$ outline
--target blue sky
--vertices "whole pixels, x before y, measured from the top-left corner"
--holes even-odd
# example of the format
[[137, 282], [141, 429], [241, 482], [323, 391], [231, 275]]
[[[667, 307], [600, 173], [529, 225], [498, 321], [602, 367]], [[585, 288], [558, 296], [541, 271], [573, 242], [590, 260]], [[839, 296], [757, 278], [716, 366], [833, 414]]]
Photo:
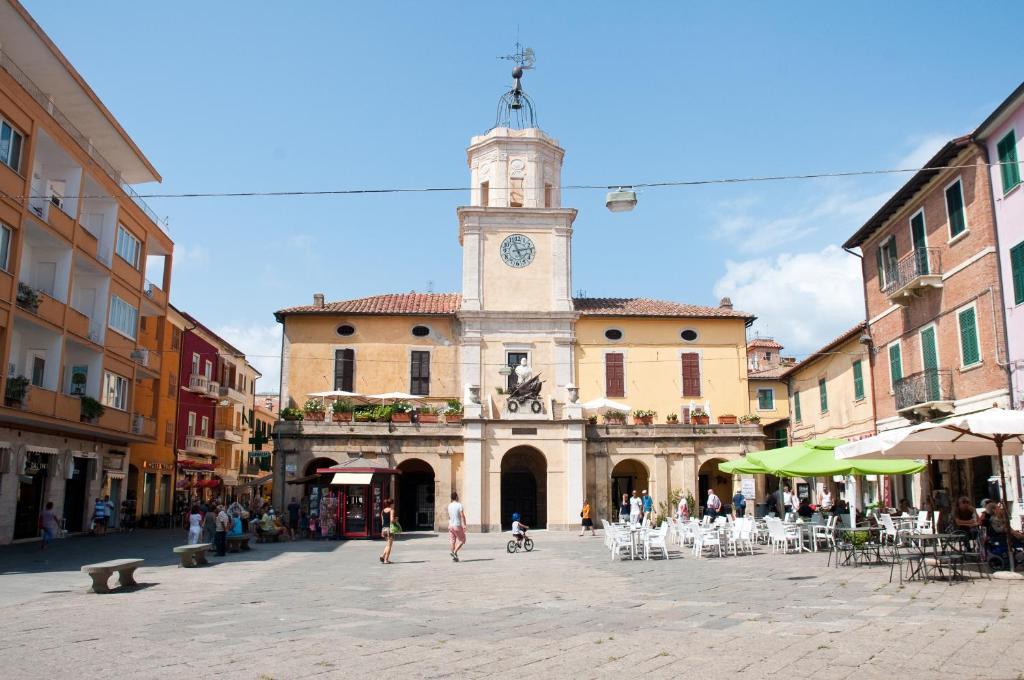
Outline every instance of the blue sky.
[[[969, 131], [1021, 81], [1019, 41], [1000, 40], [999, 27], [1022, 25], [1024, 6], [953, 3], [552, 3], [130, 2], [76, 3], [24, 0], [26, 6], [113, 112], [165, 178], [163, 184], [139, 186], [140, 193], [333, 189], [468, 185], [465, 149], [470, 137], [492, 127], [497, 99], [510, 83], [510, 64], [495, 57], [511, 52], [516, 35], [537, 53], [537, 67], [523, 82], [536, 103], [540, 125], [566, 148], [563, 184], [603, 184], [917, 166], [947, 138]], [[648, 296], [710, 305], [726, 294], [797, 356], [811, 351], [857, 321], [862, 312], [857, 259], [836, 249], [905, 178], [888, 176], [646, 190], [632, 214], [607, 213], [601, 191], [565, 191], [562, 203], [579, 209], [574, 238], [574, 288], [592, 296]], [[259, 388], [276, 390], [277, 308], [306, 303], [317, 290], [336, 300], [385, 292], [458, 290], [461, 264], [454, 207], [468, 202], [468, 193], [312, 198], [150, 199], [157, 213], [168, 216], [177, 251], [171, 299], [249, 352], [266, 375]]]

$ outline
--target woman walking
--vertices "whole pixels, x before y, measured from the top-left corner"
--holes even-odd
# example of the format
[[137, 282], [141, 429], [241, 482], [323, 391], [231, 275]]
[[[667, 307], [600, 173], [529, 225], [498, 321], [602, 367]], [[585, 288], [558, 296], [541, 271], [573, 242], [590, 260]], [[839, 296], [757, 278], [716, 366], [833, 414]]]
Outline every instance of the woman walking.
[[45, 550], [57, 535], [59, 524], [59, 519], [53, 510], [54, 506], [53, 502], [47, 502], [45, 508], [40, 516], [39, 522], [42, 533], [42, 539], [41, 550]]
[[199, 543], [201, 531], [201, 524], [203, 520], [203, 516], [198, 505], [193, 505], [188, 516], [189, 527], [188, 536], [188, 545], [194, 545]]
[[584, 498], [582, 509], [580, 514], [581, 518], [581, 531], [580, 536], [583, 536], [589, 527], [592, 536], [596, 536], [596, 535], [591, 517], [591, 508], [588, 500]]
[[395, 535], [401, 531], [393, 505], [392, 499], [386, 499], [383, 504], [383, 508], [381, 512], [382, 536], [386, 541], [385, 549], [379, 557], [380, 562], [386, 564], [392, 564], [390, 559]]
[[619, 517], [620, 523], [626, 524], [630, 518], [630, 503], [628, 494], [622, 494], [622, 500], [619, 507]]

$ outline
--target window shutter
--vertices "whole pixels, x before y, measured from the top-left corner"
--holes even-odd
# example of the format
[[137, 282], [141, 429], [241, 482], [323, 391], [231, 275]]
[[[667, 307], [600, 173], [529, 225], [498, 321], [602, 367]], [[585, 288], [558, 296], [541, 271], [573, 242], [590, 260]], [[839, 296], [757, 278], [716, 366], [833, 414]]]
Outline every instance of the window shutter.
[[862, 367], [862, 362], [858, 360], [853, 363], [853, 372], [854, 382], [855, 400], [863, 399], [865, 395], [864, 390]]
[[954, 185], [951, 186], [945, 191], [947, 208], [949, 215], [949, 224], [950, 236], [954, 237], [963, 232], [966, 226], [964, 216], [964, 211], [962, 187], [961, 182], [957, 181]]
[[340, 349], [335, 351], [335, 372], [334, 389], [353, 392], [354, 374], [354, 349]]
[[885, 286], [884, 269], [884, 263], [883, 250], [880, 245], [876, 250], [877, 265], [878, 273], [878, 282], [879, 290], [883, 290]]
[[414, 351], [411, 353], [410, 384], [410, 393], [416, 395], [425, 396], [429, 395], [430, 361], [430, 352], [424, 351]]
[[620, 353], [609, 353], [605, 355], [606, 396], [611, 397], [625, 397], [624, 382], [624, 355]]
[[901, 354], [899, 345], [893, 345], [889, 347], [890, 378], [893, 385], [902, 378]]
[[820, 402], [820, 408], [822, 413], [828, 412], [828, 403], [827, 396], [826, 379], [819, 379], [818, 384], [819, 388]]
[[1010, 249], [1011, 261], [1012, 282], [1014, 293], [1014, 303], [1019, 304], [1024, 303], [1024, 242], [1022, 242]]
[[693, 352], [681, 354], [682, 377], [683, 396], [701, 396], [700, 358], [698, 353]]
[[964, 366], [970, 365], [980, 361], [980, 352], [979, 347], [975, 312], [974, 307], [963, 311], [958, 314], [960, 329], [962, 357]]
[[800, 395], [799, 391], [795, 391], [793, 396], [794, 398], [794, 404], [795, 418], [796, 422], [801, 422], [802, 420], [800, 400]]
[[1019, 166], [1017, 161], [1016, 142], [1014, 131], [1010, 131], [997, 145], [997, 154], [999, 158], [1003, 192], [1005, 193], [1019, 184], [1020, 180]]

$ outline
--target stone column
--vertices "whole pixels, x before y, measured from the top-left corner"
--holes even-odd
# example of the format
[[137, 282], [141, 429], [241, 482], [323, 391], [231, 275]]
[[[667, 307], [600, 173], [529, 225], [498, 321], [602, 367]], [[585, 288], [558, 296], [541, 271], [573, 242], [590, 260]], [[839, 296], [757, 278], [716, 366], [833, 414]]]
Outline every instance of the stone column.
[[450, 450], [446, 448], [439, 453], [434, 477], [435, 491], [434, 511], [435, 515], [434, 524], [436, 530], [445, 531], [448, 527], [448, 521], [447, 506], [450, 501], [450, 494], [456, 482], [452, 477], [452, 463]]
[[611, 520], [611, 518], [617, 519], [617, 508], [610, 497], [611, 492], [610, 483], [610, 474], [611, 470], [610, 459], [603, 444], [595, 444], [602, 448], [595, 453], [595, 463], [596, 477], [595, 481], [596, 497], [593, 502], [597, 512], [593, 516], [596, 522], [603, 518]]
[[462, 488], [457, 490], [467, 515], [468, 525], [467, 530], [479, 532], [486, 526], [484, 485], [487, 472], [483, 449], [483, 421], [464, 421], [464, 449], [462, 483]]
[[586, 492], [585, 425], [579, 421], [567, 425], [565, 429], [565, 453], [566, 457], [565, 474], [566, 491], [565, 498], [565, 526], [560, 528], [573, 528], [575, 524], [572, 519], [578, 517]]
[[654, 503], [654, 509], [656, 513], [659, 510], [660, 504], [668, 501], [670, 491], [669, 462], [669, 454], [664, 452], [656, 452], [654, 455], [654, 473], [653, 478], [649, 483], [652, 487], [649, 491]]
[[[476, 222], [477, 218], [473, 216], [462, 217], [463, 274], [462, 279], [462, 290], [463, 296], [461, 309], [468, 311], [479, 311], [481, 307], [481, 288], [482, 284], [481, 269], [480, 227]], [[492, 187], [492, 204], [494, 200]]]

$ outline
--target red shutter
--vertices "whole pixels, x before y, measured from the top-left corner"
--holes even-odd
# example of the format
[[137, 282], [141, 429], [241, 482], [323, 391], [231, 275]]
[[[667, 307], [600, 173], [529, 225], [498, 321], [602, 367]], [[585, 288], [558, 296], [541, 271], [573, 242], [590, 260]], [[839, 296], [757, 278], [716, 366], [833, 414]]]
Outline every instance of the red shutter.
[[684, 396], [701, 396], [700, 362], [698, 353], [684, 353], [681, 355], [682, 361], [682, 383]]
[[625, 397], [624, 382], [624, 355], [620, 353], [609, 353], [605, 355], [606, 367], [606, 397]]

